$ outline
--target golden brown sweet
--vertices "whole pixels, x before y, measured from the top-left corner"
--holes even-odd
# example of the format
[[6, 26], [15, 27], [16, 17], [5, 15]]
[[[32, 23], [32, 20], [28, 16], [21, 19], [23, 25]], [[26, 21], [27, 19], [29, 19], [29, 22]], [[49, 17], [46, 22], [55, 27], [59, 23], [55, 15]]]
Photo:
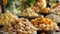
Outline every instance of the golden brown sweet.
[[14, 14], [13, 16], [10, 12], [6, 12], [8, 13], [2, 14], [0, 16], [0, 25], [5, 25], [7, 23], [11, 22], [13, 18]]
[[37, 0], [37, 4], [41, 7], [39, 8], [46, 8], [46, 0]]
[[46, 14], [50, 13], [50, 8], [42, 8], [44, 9], [40, 9], [40, 13], [42, 13]]
[[[60, 23], [60, 17], [58, 15], [52, 14], [50, 14], [44, 17], [48, 18], [57, 23]], [[57, 10], [58, 14], [60, 13], [58, 12]], [[56, 13], [56, 12], [55, 11], [55, 13]]]
[[44, 30], [47, 31], [52, 30], [56, 30], [58, 28], [57, 24], [50, 19], [42, 17], [41, 17], [39, 18], [38, 18], [31, 20], [31, 23], [40, 30]]
[[34, 11], [30, 8], [28, 8], [23, 12], [18, 13], [19, 16], [28, 17], [35, 17], [39, 16], [37, 13], [33, 12]]
[[38, 29], [36, 28], [30, 23], [28, 19], [21, 18], [19, 19], [15, 17], [11, 23], [8, 23], [4, 26], [3, 31], [7, 32], [12, 31], [13, 32], [17, 32], [19, 34], [31, 34]]

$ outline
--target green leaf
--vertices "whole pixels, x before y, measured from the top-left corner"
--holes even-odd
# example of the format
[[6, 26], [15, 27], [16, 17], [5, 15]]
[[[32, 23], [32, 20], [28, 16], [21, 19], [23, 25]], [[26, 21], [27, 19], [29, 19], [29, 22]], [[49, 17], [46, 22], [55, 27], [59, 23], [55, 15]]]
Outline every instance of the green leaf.
[[30, 7], [28, 6], [32, 4], [34, 5], [36, 2], [36, 0], [26, 0], [24, 4], [25, 9], [26, 7]]
[[10, 7], [13, 3], [15, 0], [7, 0], [7, 7]]

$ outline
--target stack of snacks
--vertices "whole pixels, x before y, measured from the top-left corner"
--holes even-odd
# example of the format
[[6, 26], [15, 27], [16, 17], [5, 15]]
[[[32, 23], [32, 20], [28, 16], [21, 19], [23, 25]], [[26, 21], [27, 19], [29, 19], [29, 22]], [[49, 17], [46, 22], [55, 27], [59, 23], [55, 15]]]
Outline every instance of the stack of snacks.
[[50, 8], [42, 8], [44, 9], [40, 9], [40, 13], [47, 14], [51, 13], [50, 12]]
[[5, 24], [4, 26], [5, 27], [1, 29], [5, 32], [7, 32], [13, 34], [11, 33], [16, 32], [16, 34], [36, 34], [36, 32], [37, 28], [36, 28], [30, 23], [28, 19], [24, 19], [24, 18], [19, 19], [15, 17], [14, 17], [12, 22], [10, 23]]
[[58, 10], [55, 9], [53, 12], [50, 13], [55, 14], [59, 16], [60, 16], [60, 9]]
[[38, 15], [38, 14], [34, 12], [31, 8], [28, 8], [23, 12], [18, 13], [19, 16], [30, 17], [37, 17]]
[[8, 13], [0, 14], [0, 25], [5, 25], [7, 23], [11, 22], [13, 18], [13, 16], [10, 12], [6, 12]]
[[52, 14], [50, 14], [45, 17], [48, 18], [57, 23], [60, 23], [60, 17], [58, 15]]
[[50, 19], [42, 17], [41, 17], [39, 18], [38, 18], [31, 20], [31, 23], [40, 30], [43, 31], [52, 31], [58, 29], [58, 27], [56, 23], [55, 23]]

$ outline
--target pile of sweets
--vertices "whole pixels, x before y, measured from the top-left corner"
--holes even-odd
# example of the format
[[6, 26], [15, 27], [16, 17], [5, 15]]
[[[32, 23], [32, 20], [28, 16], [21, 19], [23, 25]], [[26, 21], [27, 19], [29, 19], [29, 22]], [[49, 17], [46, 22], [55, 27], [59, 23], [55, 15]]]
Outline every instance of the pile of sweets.
[[40, 13], [42, 13], [46, 14], [50, 13], [50, 8], [42, 8], [41, 10], [40, 8]]
[[31, 8], [27, 8], [27, 9], [23, 11], [25, 12], [21, 12], [17, 14], [20, 16], [29, 17], [37, 17], [38, 15], [38, 14], [34, 12]]
[[60, 10], [55, 10], [57, 9], [54, 10], [50, 13], [55, 14], [59, 16], [60, 16]]
[[58, 15], [52, 14], [50, 14], [45, 17], [48, 18], [57, 23], [60, 23], [60, 17]]
[[14, 17], [12, 22], [10, 23], [5, 24], [3, 28], [1, 29], [5, 32], [9, 32], [7, 33], [12, 32], [10, 33], [15, 32], [19, 34], [33, 34], [37, 32], [34, 32], [38, 29], [36, 28], [30, 23], [28, 19], [20, 18], [20, 19], [16, 17]]
[[48, 31], [52, 30], [51, 31], [58, 29], [58, 28], [57, 24], [50, 19], [46, 18], [45, 19], [42, 15], [40, 18], [38, 18], [31, 20], [31, 22], [34, 26], [40, 30]]
[[0, 14], [0, 25], [5, 25], [7, 23], [11, 22], [14, 16], [15, 15], [13, 15], [9, 12], [7, 12], [3, 14]]

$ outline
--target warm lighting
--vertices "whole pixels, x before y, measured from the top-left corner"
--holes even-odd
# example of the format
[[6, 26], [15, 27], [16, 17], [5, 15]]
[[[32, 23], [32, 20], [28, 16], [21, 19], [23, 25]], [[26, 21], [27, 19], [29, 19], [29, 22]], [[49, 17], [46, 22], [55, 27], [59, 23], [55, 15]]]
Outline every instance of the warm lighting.
[[6, 5], [7, 4], [7, 0], [2, 0], [3, 5]]

